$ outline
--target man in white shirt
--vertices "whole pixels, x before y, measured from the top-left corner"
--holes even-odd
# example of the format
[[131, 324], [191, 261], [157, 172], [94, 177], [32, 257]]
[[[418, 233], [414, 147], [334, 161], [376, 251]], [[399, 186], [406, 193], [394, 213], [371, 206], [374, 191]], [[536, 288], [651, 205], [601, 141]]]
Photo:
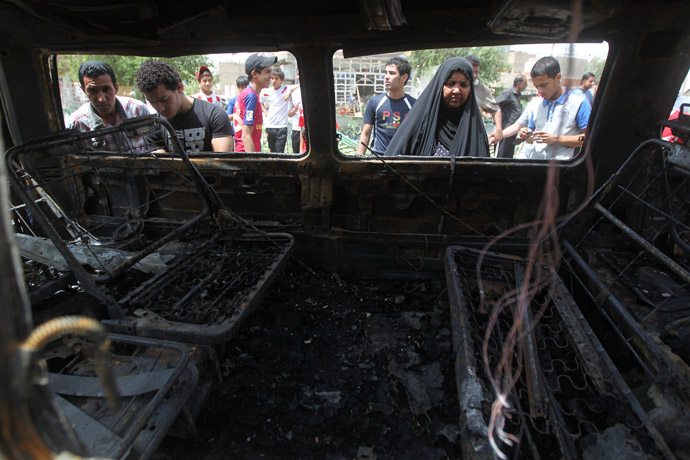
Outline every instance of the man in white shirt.
[[262, 93], [261, 101], [265, 117], [265, 126], [267, 135], [267, 139], [270, 152], [279, 153], [284, 153], [287, 139], [288, 112], [292, 107], [292, 103], [290, 98], [284, 98], [288, 95], [289, 88], [283, 84], [284, 78], [284, 73], [278, 68], [272, 69], [271, 86]]
[[517, 121], [503, 131], [504, 137], [509, 137], [519, 132], [517, 139], [527, 139], [525, 158], [539, 160], [556, 159], [567, 160], [573, 157], [577, 148], [582, 145], [591, 110], [589, 104], [584, 97], [564, 90], [561, 84], [560, 64], [553, 56], [546, 56], [536, 62], [531, 71], [532, 82], [536, 88], [540, 97], [532, 99]]

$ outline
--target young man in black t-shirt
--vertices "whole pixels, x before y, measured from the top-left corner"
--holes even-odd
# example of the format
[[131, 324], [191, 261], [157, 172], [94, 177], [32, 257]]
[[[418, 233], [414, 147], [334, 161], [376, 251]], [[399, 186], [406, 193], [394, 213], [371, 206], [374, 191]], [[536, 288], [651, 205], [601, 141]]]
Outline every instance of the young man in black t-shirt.
[[[142, 63], [136, 74], [136, 85], [156, 111], [170, 123], [174, 129], [177, 136], [187, 153], [212, 152], [229, 152], [234, 150], [232, 134], [232, 129], [227, 116], [221, 108], [216, 105], [185, 95], [180, 75], [172, 65], [159, 60], [147, 60]], [[173, 150], [163, 130], [152, 134], [148, 137], [155, 145], [159, 145], [169, 151]]]

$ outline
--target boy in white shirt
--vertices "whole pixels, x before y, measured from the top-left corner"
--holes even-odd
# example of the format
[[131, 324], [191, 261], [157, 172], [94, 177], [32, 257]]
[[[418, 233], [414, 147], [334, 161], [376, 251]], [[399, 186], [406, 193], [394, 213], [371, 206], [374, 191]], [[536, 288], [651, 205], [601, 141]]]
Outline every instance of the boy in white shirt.
[[277, 68], [272, 69], [271, 86], [262, 93], [261, 101], [265, 116], [265, 121], [264, 125], [266, 129], [269, 151], [276, 153], [284, 153], [287, 139], [288, 113], [292, 106], [290, 98], [286, 101], [284, 96], [288, 95], [289, 88], [283, 84], [284, 78], [284, 73]]

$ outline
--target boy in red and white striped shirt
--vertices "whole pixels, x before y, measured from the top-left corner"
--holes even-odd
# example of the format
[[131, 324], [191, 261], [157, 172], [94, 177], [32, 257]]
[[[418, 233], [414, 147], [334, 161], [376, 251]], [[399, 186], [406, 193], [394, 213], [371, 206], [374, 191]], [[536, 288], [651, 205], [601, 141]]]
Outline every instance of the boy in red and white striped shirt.
[[215, 104], [224, 109], [222, 98], [213, 92], [213, 77], [206, 65], [202, 65], [196, 75], [197, 81], [199, 82], [200, 90], [192, 96], [192, 97]]

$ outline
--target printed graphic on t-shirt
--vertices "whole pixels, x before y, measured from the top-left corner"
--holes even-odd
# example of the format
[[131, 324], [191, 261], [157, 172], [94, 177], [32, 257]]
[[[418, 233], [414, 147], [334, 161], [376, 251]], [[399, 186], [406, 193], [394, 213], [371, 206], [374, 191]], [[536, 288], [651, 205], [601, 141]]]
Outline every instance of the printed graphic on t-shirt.
[[[191, 128], [179, 130], [175, 130], [176, 137], [179, 139], [183, 147], [187, 153], [197, 153], [202, 152], [204, 148], [205, 132], [205, 128], [201, 127], [196, 128]], [[172, 145], [169, 145], [169, 151], [174, 151]]]
[[382, 111], [381, 126], [383, 128], [390, 128], [397, 129], [402, 121], [403, 117], [407, 114], [401, 114], [401, 112], [395, 112], [391, 113], [390, 111]]
[[245, 113], [245, 124], [253, 124], [254, 116], [254, 111], [252, 110], [247, 110]]

